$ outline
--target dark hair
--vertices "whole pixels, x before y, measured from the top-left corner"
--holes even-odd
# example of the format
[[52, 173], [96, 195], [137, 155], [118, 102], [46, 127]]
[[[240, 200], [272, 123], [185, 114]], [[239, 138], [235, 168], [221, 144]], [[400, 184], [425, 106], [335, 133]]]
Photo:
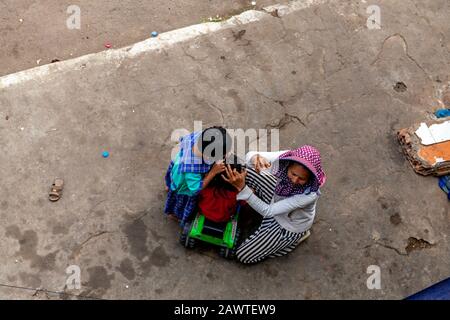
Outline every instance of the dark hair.
[[[198, 140], [197, 144], [198, 150], [203, 154], [203, 160], [205, 160], [205, 156], [213, 161], [224, 160], [227, 154], [231, 150], [231, 146], [232, 138], [228, 133], [225, 128], [216, 126], [205, 129], [202, 133], [201, 136]], [[205, 152], [210, 152], [210, 154], [205, 154]]]
[[[209, 186], [215, 188], [215, 193], [218, 192], [222, 195], [224, 190], [233, 191], [235, 190], [234, 186], [233, 186], [224, 180], [221, 175], [216, 175], [210, 183]], [[235, 155], [232, 155], [226, 159], [225, 160], [225, 164], [230, 166], [232, 170], [236, 169], [238, 171], [237, 172], [241, 173], [245, 167], [245, 166], [239, 158]]]

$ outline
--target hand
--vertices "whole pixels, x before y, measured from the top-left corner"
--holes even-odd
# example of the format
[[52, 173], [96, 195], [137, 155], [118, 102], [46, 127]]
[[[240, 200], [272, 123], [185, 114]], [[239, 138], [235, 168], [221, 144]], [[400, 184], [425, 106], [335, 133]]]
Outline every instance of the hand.
[[215, 163], [214, 164], [211, 169], [209, 173], [212, 177], [216, 177], [215, 176], [222, 173], [226, 170], [225, 165], [223, 161], [219, 161]]
[[225, 167], [226, 176], [225, 177], [222, 173], [222, 178], [227, 182], [234, 186], [240, 193], [245, 186], [245, 180], [247, 172], [244, 169], [240, 174], [236, 169], [232, 170], [230, 164]]
[[269, 161], [265, 158], [261, 156], [258, 154], [257, 154], [253, 157], [252, 161], [256, 172], [259, 173], [261, 171], [271, 167], [271, 165]]

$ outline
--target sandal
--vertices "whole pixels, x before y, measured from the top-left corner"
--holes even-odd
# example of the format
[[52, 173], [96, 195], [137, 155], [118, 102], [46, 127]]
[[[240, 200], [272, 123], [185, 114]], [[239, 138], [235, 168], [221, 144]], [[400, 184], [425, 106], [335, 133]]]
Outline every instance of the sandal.
[[310, 237], [311, 233], [309, 229], [308, 231], [306, 231], [304, 235], [297, 241], [297, 245], [298, 245], [303, 242]]
[[58, 201], [61, 197], [61, 191], [63, 190], [64, 182], [62, 179], [56, 178], [52, 186], [52, 188], [49, 194], [49, 200], [53, 202], [54, 202]]

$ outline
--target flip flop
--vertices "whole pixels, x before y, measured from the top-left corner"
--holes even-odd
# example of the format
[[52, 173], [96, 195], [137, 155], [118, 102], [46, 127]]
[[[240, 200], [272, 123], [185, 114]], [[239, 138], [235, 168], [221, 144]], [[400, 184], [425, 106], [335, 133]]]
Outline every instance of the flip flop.
[[311, 233], [309, 229], [297, 242], [297, 246], [298, 245], [303, 242], [310, 237]]
[[49, 194], [49, 200], [53, 202], [54, 202], [58, 201], [61, 197], [64, 184], [64, 183], [63, 179], [58, 178], [57, 177], [52, 185], [51, 190]]

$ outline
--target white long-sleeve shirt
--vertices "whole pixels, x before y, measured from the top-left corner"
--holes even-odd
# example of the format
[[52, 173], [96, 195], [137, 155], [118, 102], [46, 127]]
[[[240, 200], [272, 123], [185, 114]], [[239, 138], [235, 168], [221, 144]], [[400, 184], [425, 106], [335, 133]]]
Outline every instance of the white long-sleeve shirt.
[[[270, 204], [266, 203], [257, 197], [250, 188], [247, 186], [238, 194], [237, 199], [246, 201], [252, 208], [264, 217], [273, 217], [285, 229], [292, 232], [299, 233], [309, 230], [314, 222], [316, 204], [319, 196], [315, 191], [308, 194], [303, 194], [286, 197], [282, 197], [275, 194], [274, 195]], [[249, 152], [246, 157], [247, 165], [252, 165], [251, 162], [253, 156], [259, 154], [272, 163], [277, 160], [280, 155], [287, 151], [281, 151], [279, 152]]]

